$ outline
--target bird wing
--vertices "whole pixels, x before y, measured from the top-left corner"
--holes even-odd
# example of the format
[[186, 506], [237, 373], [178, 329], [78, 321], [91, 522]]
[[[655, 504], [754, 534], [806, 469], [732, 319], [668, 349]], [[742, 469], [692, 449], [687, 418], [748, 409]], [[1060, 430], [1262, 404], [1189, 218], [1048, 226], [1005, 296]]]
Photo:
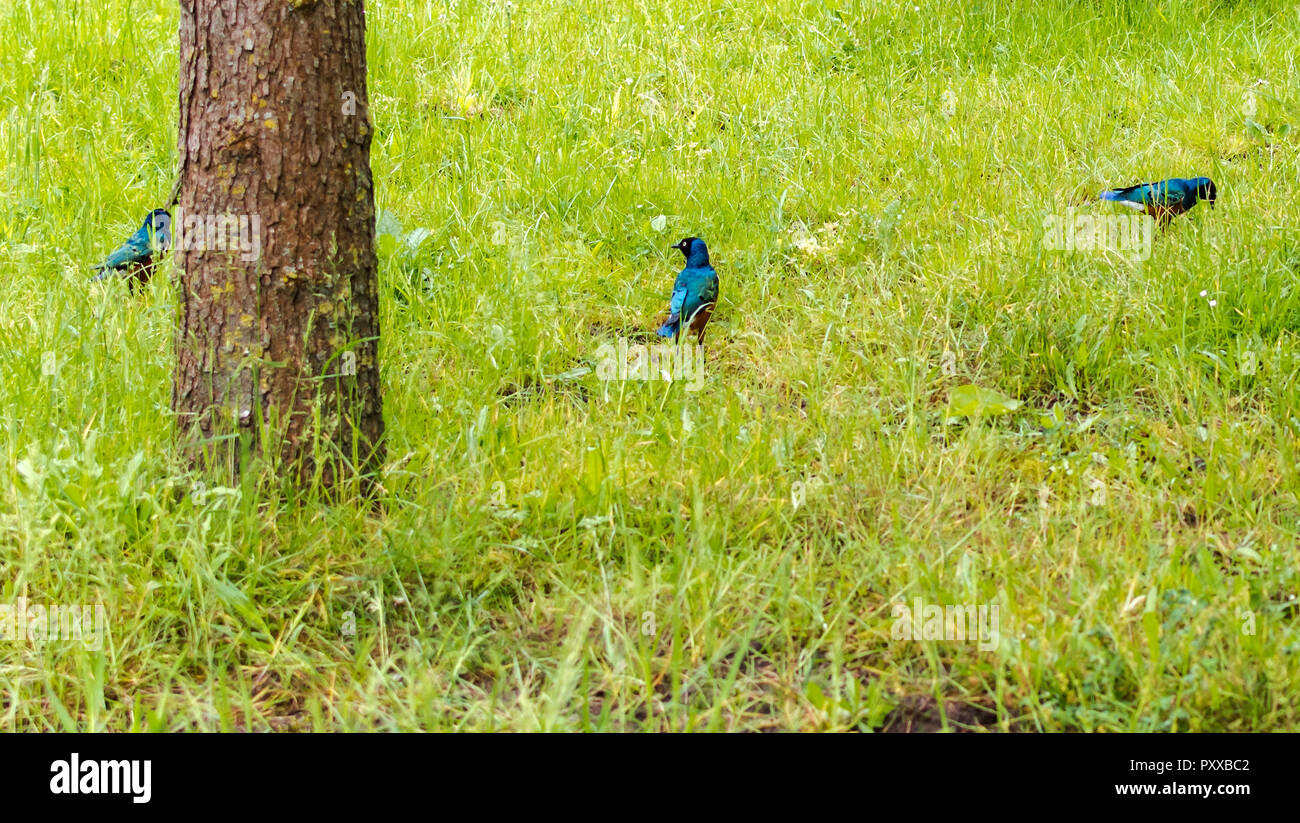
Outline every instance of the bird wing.
[[715, 271], [710, 268], [709, 273], [709, 277], [705, 282], [701, 291], [701, 299], [702, 303], [712, 303], [716, 302], [719, 292], [719, 281]]
[[1167, 180], [1163, 181], [1144, 183], [1122, 188], [1114, 189], [1102, 193], [1101, 198], [1135, 208], [1144, 208], [1154, 206], [1177, 208], [1185, 206], [1189, 198], [1189, 194], [1184, 186], [1178, 185], [1180, 181]]
[[1108, 190], [1101, 193], [1100, 199], [1120, 204], [1134, 210], [1144, 210], [1149, 194], [1155, 184], [1149, 182], [1126, 187]]
[[687, 299], [689, 288], [689, 280], [687, 277], [687, 270], [683, 270], [676, 279], [670, 303], [669, 318], [668, 322], [672, 322], [680, 316]]
[[691, 318], [703, 307], [715, 301], [718, 293], [718, 283], [716, 274], [711, 267], [704, 269], [692, 269], [682, 272], [690, 275], [680, 310], [682, 317]]
[[152, 253], [152, 248], [147, 230], [142, 228], [135, 233], [124, 243], [107, 256], [104, 262], [94, 268], [101, 269], [118, 269], [134, 263], [142, 262], [150, 257]]
[[1104, 199], [1122, 200], [1131, 200], [1136, 202], [1140, 202], [1145, 198], [1147, 191], [1156, 185], [1155, 183], [1141, 183], [1135, 185], [1111, 189], [1103, 193]]
[[1173, 208], [1178, 211], [1184, 211], [1192, 206], [1194, 202], [1194, 192], [1188, 190], [1182, 187], [1170, 187], [1165, 190], [1163, 200], [1159, 205]]
[[1151, 190], [1145, 202], [1149, 206], [1172, 208], [1179, 211], [1185, 210], [1190, 204], [1193, 195], [1182, 180], [1167, 180], [1151, 185]]

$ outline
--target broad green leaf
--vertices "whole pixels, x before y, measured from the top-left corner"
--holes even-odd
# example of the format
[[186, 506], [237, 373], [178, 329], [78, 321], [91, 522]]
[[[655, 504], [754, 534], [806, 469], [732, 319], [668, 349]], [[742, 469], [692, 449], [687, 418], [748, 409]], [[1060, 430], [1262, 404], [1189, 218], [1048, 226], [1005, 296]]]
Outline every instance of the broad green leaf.
[[825, 710], [828, 702], [819, 684], [815, 682], [810, 682], [806, 688], [805, 694], [810, 703], [820, 710]]
[[1021, 405], [1021, 401], [1005, 396], [995, 391], [969, 384], [954, 388], [950, 394], [947, 414], [949, 420], [962, 417], [979, 417], [1001, 415], [1013, 412]]
[[1054, 404], [1050, 410], [1039, 415], [1039, 425], [1043, 428], [1049, 430], [1057, 430], [1061, 428], [1065, 425], [1065, 415], [1059, 404]]
[[417, 251], [424, 241], [430, 237], [432, 233], [428, 228], [418, 227], [408, 233], [405, 238], [407, 249], [412, 252]]
[[1236, 554], [1256, 563], [1263, 563], [1263, 558], [1258, 552], [1248, 545], [1242, 545], [1236, 549]]
[[381, 209], [376, 220], [376, 235], [389, 235], [395, 238], [400, 237], [403, 233], [402, 227], [400, 221], [391, 212]]

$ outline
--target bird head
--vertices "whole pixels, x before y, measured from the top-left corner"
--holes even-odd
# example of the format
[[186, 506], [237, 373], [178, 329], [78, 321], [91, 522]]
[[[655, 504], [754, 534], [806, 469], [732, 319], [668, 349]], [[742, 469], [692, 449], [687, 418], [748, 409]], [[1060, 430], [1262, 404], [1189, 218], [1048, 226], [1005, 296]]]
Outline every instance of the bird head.
[[708, 265], [709, 261], [707, 247], [702, 239], [695, 237], [688, 237], [671, 247], [680, 251], [686, 259], [688, 266], [701, 266]]
[[170, 247], [171, 241], [171, 215], [167, 210], [159, 208], [151, 211], [144, 219], [143, 227], [153, 236], [160, 247], [165, 249]]
[[1206, 200], [1213, 208], [1217, 199], [1217, 189], [1213, 181], [1205, 177], [1195, 179], [1197, 199]]

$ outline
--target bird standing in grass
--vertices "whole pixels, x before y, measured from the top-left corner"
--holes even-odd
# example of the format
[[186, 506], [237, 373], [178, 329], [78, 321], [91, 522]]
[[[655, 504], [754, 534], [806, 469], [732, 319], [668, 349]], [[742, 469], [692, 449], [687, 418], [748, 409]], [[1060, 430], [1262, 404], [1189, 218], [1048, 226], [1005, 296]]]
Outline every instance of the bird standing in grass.
[[696, 237], [687, 237], [672, 247], [682, 252], [686, 259], [686, 265], [676, 278], [671, 298], [670, 314], [657, 331], [659, 337], [680, 339], [683, 327], [697, 336], [698, 343], [702, 345], [706, 326], [711, 316], [719, 295], [719, 278], [709, 261], [708, 251], [704, 241]]
[[133, 293], [137, 283], [142, 286], [147, 283], [152, 274], [154, 266], [154, 256], [169, 249], [171, 244], [171, 214], [163, 209], [154, 209], [145, 218], [140, 228], [106, 258], [104, 262], [94, 267], [100, 274], [91, 279], [95, 281], [104, 279], [114, 273], [124, 273], [130, 278], [129, 283]]
[[1206, 200], [1213, 207], [1217, 197], [1217, 190], [1214, 183], [1206, 176], [1189, 179], [1177, 178], [1104, 191], [1099, 197], [1103, 200], [1116, 202], [1132, 209], [1142, 211], [1154, 217], [1162, 227], [1174, 217], [1183, 214], [1201, 200]]

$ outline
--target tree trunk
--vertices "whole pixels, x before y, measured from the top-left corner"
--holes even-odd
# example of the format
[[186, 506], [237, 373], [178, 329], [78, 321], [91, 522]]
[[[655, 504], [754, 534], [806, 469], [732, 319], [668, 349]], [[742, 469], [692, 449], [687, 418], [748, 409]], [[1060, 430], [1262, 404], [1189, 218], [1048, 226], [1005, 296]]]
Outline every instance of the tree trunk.
[[271, 459], [277, 455], [302, 483], [317, 478], [330, 487], [354, 471], [363, 475], [381, 464], [383, 424], [378, 365], [377, 261], [374, 251], [374, 200], [369, 158], [371, 127], [367, 105], [364, 10], [362, 0], [181, 0], [180, 49], [179, 210], [173, 219], [173, 247], [179, 274], [175, 372], [172, 403], [190, 457], [202, 466], [228, 465], [238, 474], [243, 445]]

